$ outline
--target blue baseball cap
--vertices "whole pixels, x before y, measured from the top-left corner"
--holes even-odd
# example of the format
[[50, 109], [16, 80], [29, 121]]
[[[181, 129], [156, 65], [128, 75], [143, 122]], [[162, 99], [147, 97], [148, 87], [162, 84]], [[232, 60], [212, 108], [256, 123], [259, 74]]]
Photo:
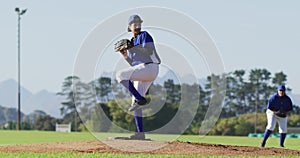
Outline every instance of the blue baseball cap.
[[[141, 16], [136, 15], [132, 15], [129, 17], [128, 24], [129, 25], [134, 22], [138, 22], [142, 23], [144, 21], [139, 17]], [[128, 32], [132, 32], [131, 31], [128, 27]]]
[[286, 89], [287, 88], [283, 85], [279, 85], [278, 88], [279, 91], [285, 91]]

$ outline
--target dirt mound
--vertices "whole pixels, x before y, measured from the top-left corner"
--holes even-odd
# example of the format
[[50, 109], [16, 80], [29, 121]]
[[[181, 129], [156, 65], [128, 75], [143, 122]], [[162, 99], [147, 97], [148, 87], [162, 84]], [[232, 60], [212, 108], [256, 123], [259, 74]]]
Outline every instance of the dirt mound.
[[[81, 152], [86, 153], [90, 152], [111, 153], [134, 153], [157, 154], [171, 154], [194, 155], [223, 155], [230, 156], [245, 155], [267, 156], [277, 155], [275, 156], [283, 155], [300, 155], [300, 151], [283, 149], [277, 148], [262, 148], [258, 147], [238, 146], [227, 145], [209, 144], [200, 143], [180, 142], [170, 142], [148, 141], [124, 140], [106, 140], [102, 142], [100, 141], [90, 141], [68, 142], [41, 143], [37, 144], [13, 145], [0, 146], [0, 151], [3, 152], [62, 152], [70, 151], [68, 152]], [[157, 149], [152, 150], [154, 146]]]

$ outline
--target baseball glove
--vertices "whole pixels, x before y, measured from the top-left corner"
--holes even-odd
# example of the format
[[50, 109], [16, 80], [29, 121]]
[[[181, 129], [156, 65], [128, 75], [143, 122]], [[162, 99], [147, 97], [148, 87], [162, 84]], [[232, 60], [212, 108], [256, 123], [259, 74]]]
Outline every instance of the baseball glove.
[[286, 112], [282, 109], [281, 109], [278, 111], [274, 112], [275, 115], [279, 117], [283, 117], [283, 118], [287, 116]]
[[116, 42], [114, 47], [114, 51], [117, 52], [127, 49], [129, 49], [133, 47], [133, 45], [130, 40], [126, 39], [122, 39]]

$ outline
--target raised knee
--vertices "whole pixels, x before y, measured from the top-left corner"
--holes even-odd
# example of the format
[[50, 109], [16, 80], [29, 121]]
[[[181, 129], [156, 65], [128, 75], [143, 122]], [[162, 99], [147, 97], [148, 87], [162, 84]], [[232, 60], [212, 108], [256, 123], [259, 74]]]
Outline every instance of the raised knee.
[[116, 74], [116, 79], [119, 83], [123, 80], [126, 80], [125, 73], [121, 71], [118, 71]]

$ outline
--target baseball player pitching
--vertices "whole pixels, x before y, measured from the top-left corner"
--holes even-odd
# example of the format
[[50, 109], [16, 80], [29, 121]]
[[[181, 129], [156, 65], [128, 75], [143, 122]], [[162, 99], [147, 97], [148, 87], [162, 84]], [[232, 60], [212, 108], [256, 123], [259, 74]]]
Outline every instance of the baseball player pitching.
[[119, 41], [115, 44], [115, 51], [120, 53], [124, 58], [130, 65], [130, 67], [119, 71], [116, 74], [116, 80], [120, 83], [133, 95], [132, 100], [132, 106], [127, 110], [134, 113], [134, 117], [136, 125], [137, 131], [134, 135], [130, 136], [130, 139], [135, 139], [140, 140], [145, 139], [145, 136], [143, 128], [142, 115], [142, 107], [150, 102], [145, 98], [145, 95], [153, 81], [155, 80], [159, 72], [159, 65], [161, 61], [157, 53], [155, 48], [153, 39], [149, 33], [145, 31], [141, 31], [141, 25], [143, 21], [138, 15], [133, 15], [129, 17], [128, 24], [127, 32], [132, 32], [132, 36], [131, 40], [124, 39]]
[[284, 143], [287, 132], [287, 125], [288, 115], [287, 117], [288, 112], [289, 112], [293, 110], [291, 98], [285, 94], [286, 89], [284, 85], [280, 85], [277, 90], [278, 90], [276, 94], [275, 94], [269, 99], [266, 113], [267, 117], [267, 125], [261, 145], [261, 147], [265, 147], [266, 142], [268, 138], [274, 129], [276, 125], [277, 121], [279, 125], [280, 141], [280, 146], [284, 148]]

